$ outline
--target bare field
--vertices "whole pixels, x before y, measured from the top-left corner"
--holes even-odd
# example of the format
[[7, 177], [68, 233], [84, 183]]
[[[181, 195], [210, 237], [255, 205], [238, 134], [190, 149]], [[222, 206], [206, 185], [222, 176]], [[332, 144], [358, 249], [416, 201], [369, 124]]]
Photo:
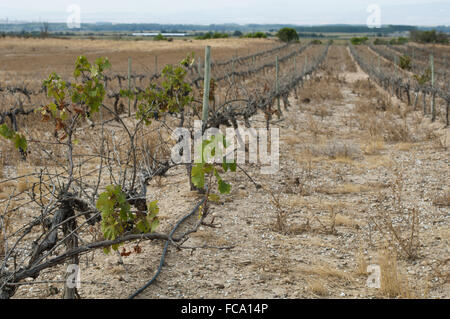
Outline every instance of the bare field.
[[239, 56], [251, 54], [275, 46], [275, 41], [262, 39], [227, 39], [205, 40], [182, 40], [176, 39], [172, 42], [162, 41], [125, 41], [103, 40], [76, 40], [54, 39], [27, 39], [5, 38], [0, 40], [1, 72], [1, 81], [7, 80], [19, 83], [20, 79], [26, 80], [28, 76], [37, 77], [47, 76], [51, 72], [56, 72], [63, 75], [72, 74], [74, 62], [79, 55], [85, 55], [90, 60], [102, 56], [109, 57], [115, 72], [126, 74], [128, 66], [128, 57], [133, 58], [133, 70], [137, 72], [154, 72], [155, 56], [158, 56], [159, 71], [164, 65], [176, 63], [184, 58], [193, 51], [198, 57], [204, 58], [204, 46], [211, 45], [213, 60], [226, 60], [237, 54]]

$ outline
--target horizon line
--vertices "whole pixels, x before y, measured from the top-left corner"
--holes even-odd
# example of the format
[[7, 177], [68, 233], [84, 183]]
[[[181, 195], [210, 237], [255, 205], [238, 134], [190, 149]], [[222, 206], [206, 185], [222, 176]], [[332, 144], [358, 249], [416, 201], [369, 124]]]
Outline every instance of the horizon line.
[[[258, 26], [269, 25], [287, 26], [306, 27], [329, 26], [367, 26], [366, 24], [338, 23], [328, 23], [306, 24], [284, 23], [236, 23], [232, 22], [222, 23], [176, 23], [146, 22], [123, 22], [105, 21], [100, 20], [96, 21], [82, 22], [81, 25], [86, 24], [116, 24], [114, 25], [127, 24], [144, 25], [144, 24], [167, 25], [182, 25], [187, 26], [191, 25], [196, 26], [219, 26], [226, 25], [247, 26], [254, 25]], [[34, 20], [22, 20], [16, 19], [4, 18], [0, 19], [0, 23], [5, 24], [13, 23], [17, 24], [32, 23], [41, 23], [46, 22], [52, 24], [64, 24], [68, 22], [62, 21]], [[389, 26], [401, 26], [424, 27], [450, 27], [450, 24], [436, 24], [432, 25], [420, 24], [402, 24], [389, 23], [385, 24], [381, 24], [381, 28]]]

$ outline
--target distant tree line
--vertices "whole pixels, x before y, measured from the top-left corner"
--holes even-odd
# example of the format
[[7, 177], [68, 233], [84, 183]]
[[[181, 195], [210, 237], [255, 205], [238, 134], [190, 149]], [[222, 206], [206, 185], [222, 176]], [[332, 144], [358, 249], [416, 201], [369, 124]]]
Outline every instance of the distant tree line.
[[267, 38], [268, 36], [268, 34], [263, 32], [252, 32], [254, 33], [250, 33], [239, 36], [242, 38]]
[[200, 40], [213, 39], [228, 38], [229, 36], [230, 35], [226, 33], [214, 32], [209, 32], [202, 34], [203, 33], [198, 34], [195, 38]]
[[435, 43], [448, 44], [449, 42], [449, 35], [442, 32], [438, 32], [435, 30], [426, 31], [412, 30], [410, 33], [410, 38], [412, 41], [424, 43]]
[[314, 33], [298, 33], [299, 37], [302, 38], [325, 38], [326, 36], [321, 33], [320, 34]]
[[376, 45], [388, 45], [386, 44], [395, 45], [401, 45], [405, 44], [409, 41], [408, 38], [403, 37], [399, 37], [397, 38], [393, 38], [389, 40], [382, 39], [378, 38], [373, 41], [373, 44]]
[[391, 25], [383, 26], [380, 28], [370, 28], [365, 25], [324, 25], [322, 26], [299, 26], [293, 27], [299, 32], [304, 32], [327, 33], [381, 33], [381, 34], [385, 33], [404, 32], [418, 29], [414, 26], [396, 25]]
[[[105, 22], [99, 23], [82, 23], [80, 29], [69, 29], [66, 23], [49, 23], [49, 28], [54, 32], [78, 31], [93, 32], [131, 32], [154, 31], [158, 30], [162, 33], [169, 32], [190, 32], [194, 31], [207, 32], [224, 32], [231, 33], [237, 30], [244, 33], [259, 31], [266, 32], [274, 32], [285, 27], [290, 27], [301, 33], [327, 33], [331, 32], [344, 33], [388, 33], [409, 31], [418, 29], [414, 26], [405, 26], [389, 25], [371, 29], [364, 25], [332, 25], [310, 26], [302, 26], [275, 24], [249, 24], [245, 25], [233, 24], [215, 24], [205, 25], [183, 24], [160, 24], [152, 23], [134, 24], [130, 23], [116, 24]], [[13, 23], [0, 23], [0, 32], [19, 32], [23, 31], [27, 32], [40, 31], [43, 24], [39, 22], [21, 23]]]

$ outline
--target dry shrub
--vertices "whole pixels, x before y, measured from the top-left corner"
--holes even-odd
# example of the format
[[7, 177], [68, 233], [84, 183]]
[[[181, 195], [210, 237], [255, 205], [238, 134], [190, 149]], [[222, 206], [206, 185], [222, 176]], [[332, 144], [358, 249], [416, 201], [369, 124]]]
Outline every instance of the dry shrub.
[[286, 235], [296, 235], [312, 231], [310, 223], [310, 217], [305, 217], [304, 221], [300, 222], [296, 217], [295, 221], [298, 223], [288, 225], [288, 217], [294, 213], [292, 212], [298, 211], [303, 207], [308, 207], [308, 201], [303, 199], [302, 197], [294, 196], [286, 199], [282, 201], [278, 197], [271, 193], [272, 198], [271, 202], [275, 205], [277, 216], [277, 220], [274, 229], [276, 231]]
[[382, 116], [376, 116], [368, 114], [359, 115], [358, 120], [360, 129], [366, 131], [372, 140], [379, 139], [381, 136], [387, 142], [410, 142], [414, 141], [413, 135], [409, 126], [405, 120], [402, 121], [398, 120], [391, 115], [386, 113]]
[[275, 206], [276, 214], [276, 219], [275, 230], [283, 234], [287, 234], [289, 228], [287, 224], [288, 211], [283, 208], [281, 203], [280, 202], [280, 198], [273, 193], [270, 189], [266, 189], [269, 193], [271, 196], [271, 203]]
[[320, 135], [323, 134], [323, 131], [320, 125], [314, 118], [311, 114], [308, 114], [307, 117], [307, 126], [309, 131], [313, 134], [314, 138], [316, 138]]
[[147, 169], [155, 169], [158, 167], [158, 163], [163, 163], [169, 160], [171, 155], [170, 145], [166, 144], [163, 138], [160, 130], [156, 130], [152, 127], [151, 131], [146, 132], [144, 136], [137, 141], [138, 149], [139, 150], [138, 155], [139, 160], [143, 162]]
[[420, 245], [419, 234], [419, 211], [415, 208], [407, 208], [403, 200], [403, 177], [401, 172], [395, 172], [396, 178], [389, 188], [390, 195], [384, 196], [380, 194], [377, 203], [375, 207], [376, 211], [375, 217], [370, 217], [371, 221], [384, 239], [397, 253], [405, 258], [412, 260], [418, 258]]
[[390, 119], [386, 118], [384, 122], [384, 137], [387, 142], [410, 142], [415, 141], [410, 130], [409, 126], [405, 119], [401, 122], [394, 119]]
[[[429, 274], [427, 282], [428, 282], [426, 290], [435, 289], [440, 286], [447, 285], [450, 281], [450, 258], [445, 258], [443, 259], [439, 259], [431, 266], [432, 270], [432, 274]], [[427, 292], [423, 293], [426, 297]]]

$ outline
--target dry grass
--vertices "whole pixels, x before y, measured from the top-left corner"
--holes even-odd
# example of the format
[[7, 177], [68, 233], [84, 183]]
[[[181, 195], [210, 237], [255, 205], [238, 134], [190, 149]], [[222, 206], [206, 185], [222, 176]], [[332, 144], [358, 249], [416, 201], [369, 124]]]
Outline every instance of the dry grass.
[[367, 133], [372, 140], [377, 139], [382, 136], [383, 136], [384, 130], [383, 120], [377, 117], [378, 116], [363, 114], [365, 115], [360, 115], [356, 117], [359, 128]]
[[414, 138], [411, 129], [406, 120], [399, 120], [392, 116], [393, 115], [386, 114], [382, 116], [374, 116], [369, 114], [365, 114], [358, 117], [359, 125], [360, 129], [367, 132], [371, 139], [374, 140], [378, 139], [382, 136], [385, 142], [410, 142], [414, 141]]
[[352, 86], [353, 92], [371, 99], [379, 96], [379, 92], [377, 90], [375, 85], [371, 82], [369, 78], [367, 79], [359, 79], [354, 82], [353, 82]]
[[366, 141], [362, 146], [362, 151], [367, 155], [375, 155], [380, 153], [380, 151], [385, 149], [385, 145], [383, 139], [379, 137], [374, 137], [376, 138], [371, 138]]
[[433, 132], [430, 137], [433, 147], [438, 150], [447, 150], [447, 149], [449, 146], [448, 134], [443, 134], [442, 136]]
[[[17, 191], [18, 193], [22, 193], [29, 190], [33, 185], [33, 183], [37, 182], [39, 181], [35, 178], [31, 177], [24, 177], [17, 180]], [[23, 163], [20, 163], [17, 168], [17, 176], [25, 176], [33, 173], [33, 169], [29, 166]]]
[[320, 117], [323, 122], [324, 117], [332, 116], [333, 113], [332, 112], [330, 109], [330, 107], [322, 104], [321, 105], [316, 107], [313, 114]]
[[355, 274], [358, 276], [366, 276], [367, 274], [367, 272], [368, 264], [364, 255], [361, 249], [360, 249], [357, 255], [357, 266], [355, 270]]
[[335, 218], [335, 222], [336, 226], [341, 226], [353, 228], [358, 228], [360, 227], [359, 222], [347, 216], [340, 214], [336, 214]]
[[115, 72], [126, 73], [127, 69], [127, 57], [133, 57], [133, 70], [141, 68], [148, 72], [152, 72], [154, 63], [154, 56], [157, 55], [159, 66], [176, 63], [192, 52], [202, 60], [205, 45], [210, 45], [212, 49], [212, 60], [227, 60], [237, 53], [240, 56], [266, 49], [279, 45], [276, 41], [268, 39], [231, 39], [192, 40], [186, 41], [176, 39], [172, 42], [162, 41], [130, 41], [71, 39], [28, 39], [7, 38], [0, 40], [0, 56], [2, 56], [2, 69], [10, 74], [6, 78], [15, 81], [22, 81], [32, 78], [45, 79], [48, 75], [50, 70], [62, 75], [70, 75], [73, 70], [73, 64], [77, 56], [84, 55], [90, 60], [102, 56], [108, 56]]
[[8, 181], [1, 184], [0, 185], [0, 200], [3, 200], [9, 198], [9, 197], [12, 193], [16, 191], [16, 183], [12, 181]]
[[14, 147], [13, 143], [9, 142], [11, 141], [5, 141], [4, 138], [1, 142], [0, 147], [0, 159], [1, 165], [5, 166], [7, 165], [14, 166], [19, 162], [21, 161], [21, 157], [19, 152]]
[[3, 211], [4, 209], [1, 205], [0, 207], [0, 256], [3, 256], [5, 252], [5, 249], [4, 238], [6, 234], [7, 236], [10, 225], [11, 218], [9, 213]]
[[320, 158], [327, 157], [334, 160], [340, 160], [346, 162], [357, 159], [361, 157], [361, 150], [359, 145], [344, 141], [338, 141], [334, 140], [336, 141], [331, 141], [325, 144], [319, 145], [321, 144], [306, 145], [304, 148], [304, 152], [308, 157], [308, 155], [315, 158]]
[[396, 145], [396, 149], [400, 151], [407, 151], [411, 150], [412, 147], [413, 149], [414, 144], [412, 143], [407, 143], [401, 142], [403, 143], [399, 143]]
[[319, 102], [321, 103], [325, 101], [339, 101], [343, 99], [343, 96], [340, 87], [340, 81], [334, 77], [327, 76], [323, 77], [315, 77], [310, 81], [306, 82], [299, 92], [299, 94], [301, 101]]
[[433, 204], [437, 206], [446, 207], [450, 207], [450, 189], [448, 189], [443, 192], [443, 193], [435, 195], [434, 199], [433, 200]]
[[325, 286], [322, 280], [313, 279], [306, 282], [308, 283], [307, 290], [310, 292], [315, 295], [323, 297], [330, 295], [328, 290]]
[[402, 121], [398, 121], [393, 118], [386, 117], [384, 121], [384, 134], [386, 142], [410, 142], [414, 140], [411, 133], [409, 125], [407, 123], [406, 119]]
[[197, 40], [192, 40], [192, 42], [179, 40], [175, 39], [173, 42], [161, 41], [131, 41], [109, 40], [103, 40], [97, 39], [93, 40], [85, 39], [60, 39], [54, 38], [40, 39], [7, 38], [0, 42], [0, 50], [27, 51], [45, 51], [51, 49], [63, 48], [68, 45], [71, 49], [90, 50], [111, 50], [111, 47], [118, 51], [142, 51], [147, 52], [153, 50], [188, 50], [194, 47], [203, 47], [206, 45], [210, 45], [218, 49], [231, 48], [238, 48], [243, 50], [245, 47], [245, 52], [248, 53], [248, 46], [263, 46], [274, 43], [275, 41], [263, 39], [237, 39], [233, 38], [225, 39]]
[[359, 184], [345, 183], [345, 184], [332, 187], [326, 187], [324, 186], [318, 187], [317, 192], [326, 194], [331, 195], [339, 195], [352, 194], [356, 194], [370, 191], [371, 187], [364, 185]]
[[343, 271], [324, 263], [319, 264], [310, 266], [300, 266], [298, 270], [303, 273], [310, 275], [315, 275], [322, 279], [328, 279], [332, 278], [342, 280], [346, 282], [346, 283], [350, 283], [354, 282], [354, 278], [348, 273]]
[[378, 262], [381, 269], [381, 277], [380, 284], [381, 282], [380, 293], [384, 296], [390, 298], [412, 298], [413, 296], [408, 284], [406, 276], [402, 276], [399, 272], [398, 268], [397, 257], [395, 253], [385, 248], [379, 252]]
[[300, 139], [297, 135], [287, 135], [282, 137], [283, 140], [287, 145], [294, 146], [300, 143], [301, 140]]
[[372, 169], [382, 167], [388, 168], [393, 167], [394, 163], [391, 158], [385, 155], [374, 155], [366, 157], [367, 164], [365, 166], [370, 169]]
[[348, 72], [352, 73], [357, 71], [356, 65], [352, 60], [350, 56], [347, 52], [346, 46], [337, 45], [332, 48], [334, 49], [329, 51], [327, 62], [325, 66], [325, 71], [329, 74], [344, 72]]

